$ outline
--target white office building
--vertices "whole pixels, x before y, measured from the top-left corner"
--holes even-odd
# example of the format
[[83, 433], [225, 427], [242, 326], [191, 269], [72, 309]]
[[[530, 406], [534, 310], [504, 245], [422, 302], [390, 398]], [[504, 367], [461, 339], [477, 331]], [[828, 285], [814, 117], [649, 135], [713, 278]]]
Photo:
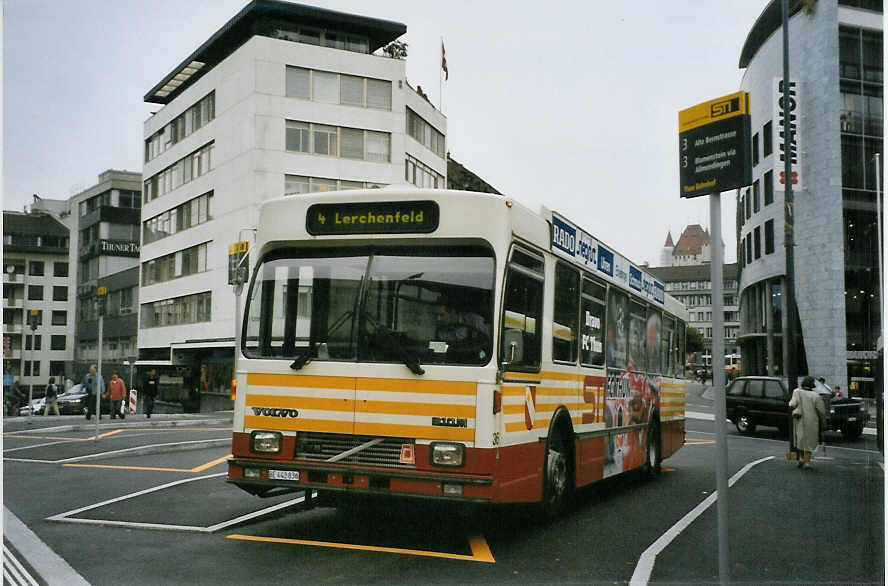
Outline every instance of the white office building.
[[164, 397], [194, 409], [227, 393], [232, 371], [235, 302], [228, 276], [228, 245], [240, 240], [251, 240], [260, 205], [268, 200], [315, 191], [372, 187], [408, 182], [433, 189], [446, 187], [446, 120], [424, 95], [407, 84], [405, 62], [380, 50], [406, 32], [404, 24], [272, 0], [253, 0], [150, 90], [143, 100], [162, 106], [144, 124], [145, 151], [142, 226], [139, 337], [140, 366], [154, 366], [181, 395]]

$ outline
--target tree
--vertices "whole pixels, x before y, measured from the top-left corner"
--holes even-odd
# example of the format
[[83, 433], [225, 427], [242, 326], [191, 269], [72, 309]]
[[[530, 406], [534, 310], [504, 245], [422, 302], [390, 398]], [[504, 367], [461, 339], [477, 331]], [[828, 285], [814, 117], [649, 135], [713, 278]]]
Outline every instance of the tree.
[[687, 330], [686, 341], [686, 353], [689, 354], [693, 352], [701, 352], [704, 348], [704, 342], [702, 334], [696, 328], [688, 326]]
[[382, 50], [385, 54], [394, 59], [405, 59], [407, 56], [407, 43], [396, 40], [385, 46]]

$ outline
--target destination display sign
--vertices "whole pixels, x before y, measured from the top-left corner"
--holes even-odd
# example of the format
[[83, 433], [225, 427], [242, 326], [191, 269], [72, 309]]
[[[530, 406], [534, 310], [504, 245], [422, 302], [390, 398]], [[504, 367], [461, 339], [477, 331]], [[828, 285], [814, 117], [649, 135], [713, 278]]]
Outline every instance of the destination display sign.
[[717, 193], [750, 185], [752, 181], [752, 166], [750, 145], [751, 125], [749, 110], [749, 95], [745, 92], [739, 92], [705, 102], [679, 112], [679, 150], [680, 194], [684, 199]]
[[552, 236], [551, 241], [551, 250], [556, 254], [580, 266], [605, 280], [627, 289], [633, 289], [648, 300], [663, 308], [665, 301], [665, 288], [664, 284], [645, 272], [618, 253], [607, 248], [590, 235], [566, 219], [552, 211], [551, 218]]
[[439, 222], [439, 208], [437, 203], [432, 201], [408, 201], [406, 202], [360, 202], [325, 204], [315, 204], [309, 207], [306, 219], [306, 228], [309, 234], [316, 235], [390, 234], [419, 233], [430, 233], [437, 229]]

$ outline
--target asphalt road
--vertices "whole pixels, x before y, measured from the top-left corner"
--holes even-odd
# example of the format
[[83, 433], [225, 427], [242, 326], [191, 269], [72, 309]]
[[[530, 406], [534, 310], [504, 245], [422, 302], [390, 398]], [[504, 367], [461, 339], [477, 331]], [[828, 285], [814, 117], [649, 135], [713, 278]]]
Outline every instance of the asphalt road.
[[[31, 544], [18, 550], [5, 530], [4, 545], [45, 583], [72, 583], [77, 575], [90, 584], [187, 584], [290, 583], [357, 584], [476, 583], [626, 583], [641, 576], [653, 583], [718, 583], [716, 504], [693, 514], [713, 494], [715, 461], [713, 422], [689, 418], [686, 447], [664, 463], [664, 472], [654, 480], [631, 474], [579, 492], [571, 512], [547, 524], [528, 508], [458, 509], [452, 506], [378, 502], [363, 506], [304, 508], [300, 493], [260, 500], [224, 483], [229, 427], [208, 423], [159, 428], [128, 419], [125, 426], [105, 426], [97, 443], [92, 429], [4, 435], [4, 506], [70, 567], [54, 574]], [[729, 427], [729, 474], [746, 471], [729, 490], [731, 579], [751, 583], [788, 582], [884, 583], [884, 462], [869, 436], [845, 444], [838, 435], [815, 460], [815, 471], [805, 473], [783, 459], [787, 442], [764, 427], [753, 436], [740, 436]], [[701, 390], [689, 389], [688, 410], [704, 412], [707, 406]], [[97, 452], [107, 452], [101, 459], [90, 459]]]

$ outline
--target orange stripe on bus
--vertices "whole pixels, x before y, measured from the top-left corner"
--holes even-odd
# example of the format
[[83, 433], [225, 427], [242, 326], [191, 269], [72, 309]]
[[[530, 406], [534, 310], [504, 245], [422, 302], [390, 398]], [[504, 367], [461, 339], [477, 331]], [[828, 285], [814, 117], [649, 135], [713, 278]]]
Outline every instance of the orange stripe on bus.
[[458, 381], [401, 379], [359, 377], [337, 376], [318, 376], [283, 374], [248, 373], [247, 378], [247, 384], [261, 386], [299, 388], [322, 388], [352, 390], [401, 392], [440, 394], [475, 395], [477, 386], [476, 382]]
[[357, 421], [353, 432], [357, 434], [396, 437], [402, 437], [428, 439], [462, 441], [474, 442], [475, 432], [474, 428], [454, 428], [398, 424], [368, 423]]
[[246, 398], [246, 407], [266, 407], [303, 409], [329, 411], [335, 411], [350, 412], [354, 411], [354, 403], [353, 399], [335, 398], [310, 397], [269, 395], [257, 394], [248, 394]]
[[507, 378], [536, 381], [549, 379], [550, 380], [560, 380], [583, 381], [587, 375], [569, 372], [542, 371], [538, 373], [520, 373], [508, 372], [503, 375]]

